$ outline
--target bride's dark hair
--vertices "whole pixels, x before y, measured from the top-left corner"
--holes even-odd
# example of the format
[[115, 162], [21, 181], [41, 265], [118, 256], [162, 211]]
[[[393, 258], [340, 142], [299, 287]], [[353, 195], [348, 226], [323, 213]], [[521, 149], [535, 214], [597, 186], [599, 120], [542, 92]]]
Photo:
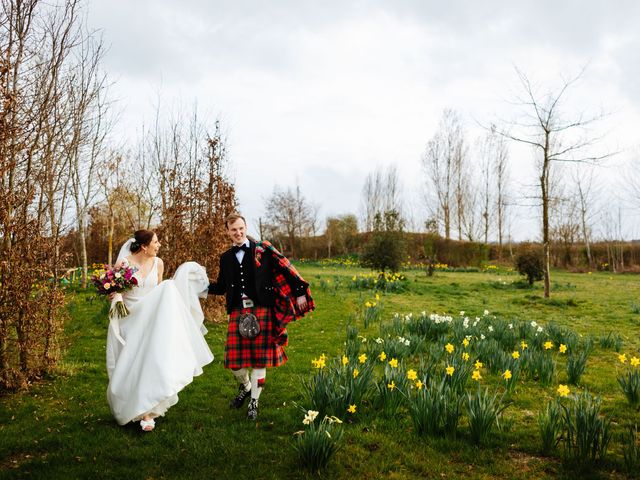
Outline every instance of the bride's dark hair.
[[156, 233], [150, 230], [142, 229], [134, 232], [134, 242], [131, 243], [130, 248], [131, 253], [137, 253], [141, 248], [143, 246], [149, 245], [152, 240], [155, 234]]

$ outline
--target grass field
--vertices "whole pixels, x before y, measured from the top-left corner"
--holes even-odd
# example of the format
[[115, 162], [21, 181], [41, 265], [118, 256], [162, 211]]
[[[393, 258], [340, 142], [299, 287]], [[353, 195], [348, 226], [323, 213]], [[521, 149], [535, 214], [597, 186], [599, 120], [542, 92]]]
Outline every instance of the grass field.
[[[174, 479], [179, 478], [233, 478], [276, 479], [318, 478], [299, 466], [292, 447], [293, 433], [302, 429], [302, 415], [295, 403], [301, 403], [300, 384], [313, 373], [312, 360], [324, 353], [330, 358], [343, 354], [346, 325], [354, 320], [354, 312], [375, 293], [345, 287], [353, 275], [366, 272], [360, 269], [301, 264], [300, 271], [311, 283], [317, 306], [315, 313], [290, 326], [289, 361], [281, 368], [269, 370], [258, 423], [247, 422], [244, 411], [231, 411], [226, 405], [237, 389], [231, 374], [221, 367], [226, 323], [209, 324], [208, 341], [216, 358], [200, 376], [180, 394], [180, 402], [158, 421], [154, 433], [144, 435], [136, 424], [120, 428], [111, 416], [106, 400], [105, 342], [107, 325], [102, 302], [93, 300], [90, 293], [75, 293], [70, 302], [70, 319], [65, 328], [63, 358], [55, 375], [32, 387], [29, 392], [0, 397], [0, 479], [19, 478], [65, 479], [86, 478]], [[595, 469], [579, 474], [580, 478], [625, 478], [618, 435], [628, 422], [640, 422], [640, 413], [629, 406], [617, 383], [615, 373], [621, 369], [615, 350], [600, 346], [597, 339], [611, 331], [622, 337], [621, 352], [640, 357], [640, 280], [637, 276], [602, 273], [580, 274], [553, 272], [552, 299], [544, 299], [539, 284], [532, 289], [524, 288], [517, 275], [507, 273], [438, 273], [432, 278], [419, 271], [407, 271], [408, 286], [405, 292], [382, 294], [383, 323], [389, 322], [393, 313], [430, 312], [482, 316], [485, 309], [504, 320], [518, 319], [568, 327], [583, 337], [594, 336], [595, 346], [577, 391], [585, 388], [603, 398], [603, 412], [612, 418], [614, 435], [608, 457]], [[559, 366], [556, 380], [546, 388], [533, 381], [520, 381], [511, 396], [513, 403], [504, 413], [503, 430], [495, 432], [488, 445], [479, 447], [470, 442], [464, 417], [457, 438], [421, 437], [414, 433], [412, 422], [404, 410], [392, 418], [385, 418], [372, 406], [363, 404], [344, 426], [343, 445], [321, 477], [358, 479], [469, 478], [577, 478], [575, 471], [562, 463], [562, 455], [542, 456], [536, 420], [539, 411], [549, 399], [555, 398], [557, 385], [566, 382], [565, 370]], [[364, 329], [361, 321], [355, 320], [362, 336], [373, 340], [381, 328], [377, 322]], [[494, 388], [500, 379], [487, 374], [483, 383]]]

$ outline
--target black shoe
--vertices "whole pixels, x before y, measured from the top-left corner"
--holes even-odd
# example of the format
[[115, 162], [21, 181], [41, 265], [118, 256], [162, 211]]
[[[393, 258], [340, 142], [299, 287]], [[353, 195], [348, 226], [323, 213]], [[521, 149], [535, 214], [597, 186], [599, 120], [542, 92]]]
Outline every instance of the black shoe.
[[258, 399], [254, 399], [252, 398], [248, 404], [247, 419], [252, 420], [256, 420], [258, 415]]
[[239, 392], [234, 399], [231, 400], [229, 404], [230, 408], [234, 408], [238, 409], [242, 407], [245, 401], [250, 395], [251, 390], [246, 391], [244, 385], [241, 384], [239, 387]]

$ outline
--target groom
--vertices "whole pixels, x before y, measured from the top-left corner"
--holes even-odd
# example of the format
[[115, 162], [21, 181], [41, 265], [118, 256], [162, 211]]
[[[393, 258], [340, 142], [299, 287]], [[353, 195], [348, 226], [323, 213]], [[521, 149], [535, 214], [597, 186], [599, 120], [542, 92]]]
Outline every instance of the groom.
[[247, 239], [245, 218], [234, 212], [225, 219], [225, 225], [233, 246], [221, 255], [218, 278], [208, 286], [208, 294], [226, 295], [226, 306], [229, 319], [223, 366], [230, 369], [239, 383], [239, 392], [230, 403], [230, 407], [240, 409], [247, 398], [251, 397], [248, 405], [247, 418], [254, 420], [258, 417], [258, 400], [264, 386], [267, 367], [277, 367], [288, 360], [283, 348], [288, 344], [286, 325], [314, 308], [308, 284], [298, 273], [288, 260], [267, 241], [255, 241]]

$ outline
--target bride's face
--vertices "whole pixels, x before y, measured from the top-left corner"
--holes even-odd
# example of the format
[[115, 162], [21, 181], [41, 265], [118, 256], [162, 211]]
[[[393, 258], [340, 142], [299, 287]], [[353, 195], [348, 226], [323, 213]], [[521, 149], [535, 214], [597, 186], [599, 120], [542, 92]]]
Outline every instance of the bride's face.
[[246, 238], [246, 226], [244, 221], [240, 218], [231, 223], [227, 225], [228, 233], [231, 240], [235, 245], [240, 245], [245, 242]]
[[143, 247], [144, 251], [145, 254], [149, 256], [156, 256], [161, 246], [161, 244], [158, 239], [156, 234], [155, 236], [155, 233], [149, 245]]

